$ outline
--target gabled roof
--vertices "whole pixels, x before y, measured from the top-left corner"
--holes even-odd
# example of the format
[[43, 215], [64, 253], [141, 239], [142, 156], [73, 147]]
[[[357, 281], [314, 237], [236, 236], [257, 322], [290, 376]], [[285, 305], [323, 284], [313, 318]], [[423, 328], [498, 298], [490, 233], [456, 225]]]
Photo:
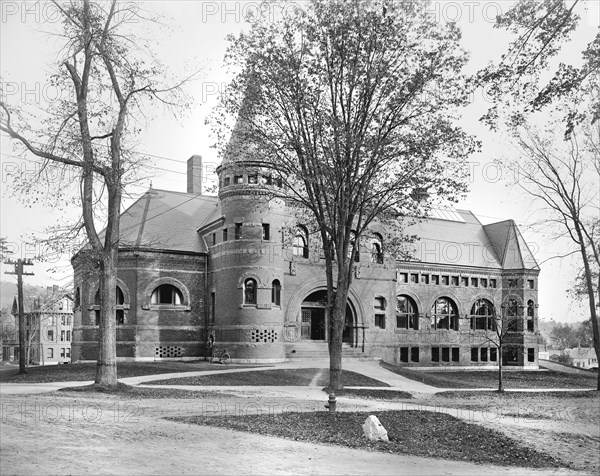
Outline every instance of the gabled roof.
[[498, 256], [503, 269], [540, 269], [530, 250], [513, 220], [504, 221], [484, 226], [484, 228]]
[[120, 247], [129, 247], [199, 253], [208, 251], [202, 239], [196, 232], [199, 224], [204, 222], [208, 216], [212, 214], [218, 203], [218, 197], [207, 196], [153, 189], [152, 188], [121, 214], [120, 229]]
[[[30, 313], [52, 311], [54, 306], [61, 300], [66, 299], [73, 301], [73, 298], [67, 293], [61, 292], [63, 293], [56, 294], [36, 296], [29, 295], [25, 296], [23, 301], [24, 314], [28, 314]], [[18, 315], [19, 311], [18, 300], [18, 296], [15, 294], [13, 301], [11, 312], [12, 315]]]
[[514, 222], [510, 220], [483, 226], [472, 212], [466, 210], [434, 209], [428, 217], [413, 225], [407, 226], [403, 233], [420, 237], [411, 247], [415, 261], [434, 264], [503, 269], [540, 269]]
[[500, 262], [482, 225], [470, 211], [462, 210], [453, 210], [452, 213], [433, 213], [428, 217], [413, 225], [408, 226], [403, 230], [403, 234], [416, 235], [418, 238], [411, 247], [413, 259], [418, 262], [435, 264], [492, 268], [501, 268]]

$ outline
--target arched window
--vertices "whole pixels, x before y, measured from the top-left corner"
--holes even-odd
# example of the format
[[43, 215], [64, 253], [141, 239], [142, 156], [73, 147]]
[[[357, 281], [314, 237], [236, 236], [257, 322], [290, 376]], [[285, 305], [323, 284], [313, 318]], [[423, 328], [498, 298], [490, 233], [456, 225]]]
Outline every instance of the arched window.
[[458, 313], [456, 305], [452, 300], [446, 297], [441, 297], [436, 300], [431, 309], [432, 316], [431, 319], [431, 328], [435, 329], [458, 330]]
[[279, 306], [281, 305], [281, 285], [279, 280], [275, 279], [272, 284], [272, 293], [271, 300], [272, 304]]
[[518, 331], [518, 302], [514, 299], [509, 299], [504, 306], [505, 308], [505, 318], [508, 331]]
[[377, 233], [374, 233], [371, 239], [371, 258], [370, 260], [372, 263], [383, 264], [382, 240], [382, 236]]
[[116, 288], [116, 304], [119, 305], [123, 305], [125, 300], [123, 291], [121, 289], [118, 285]]
[[473, 305], [471, 311], [471, 329], [488, 330], [496, 330], [495, 313], [493, 304], [489, 301], [485, 299], [478, 299]]
[[183, 305], [183, 296], [181, 291], [176, 287], [170, 284], [163, 284], [155, 288], [151, 296], [151, 305], [164, 305], [179, 306]]
[[396, 307], [397, 328], [404, 329], [411, 329], [418, 330], [418, 312], [417, 305], [411, 297], [405, 295], [397, 296]]
[[257, 284], [255, 279], [249, 278], [244, 281], [244, 304], [257, 304]]
[[307, 258], [309, 257], [308, 246], [308, 234], [305, 228], [301, 226], [298, 226], [293, 241], [293, 255], [300, 257]]
[[527, 330], [531, 332], [535, 331], [534, 330], [534, 310], [535, 306], [533, 300], [528, 300], [527, 305]]

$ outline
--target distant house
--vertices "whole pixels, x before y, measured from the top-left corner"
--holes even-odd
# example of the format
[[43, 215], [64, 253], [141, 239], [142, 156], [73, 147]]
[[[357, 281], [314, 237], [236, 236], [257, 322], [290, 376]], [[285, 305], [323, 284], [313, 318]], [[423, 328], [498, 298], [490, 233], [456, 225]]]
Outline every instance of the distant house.
[[594, 368], [598, 368], [599, 366], [596, 353], [594, 348], [583, 347], [579, 348], [566, 349], [564, 353], [568, 353], [573, 360], [573, 366], [586, 369]]
[[[29, 365], [51, 365], [71, 363], [71, 347], [73, 323], [73, 300], [70, 295], [60, 292], [57, 286], [53, 288], [48, 288], [48, 293], [44, 296], [24, 300], [24, 309], [26, 324], [26, 338], [27, 360]], [[17, 335], [16, 349], [12, 351], [3, 347], [3, 360], [18, 360], [18, 337]], [[17, 323], [16, 329], [18, 330], [18, 300], [15, 295], [12, 311]]]

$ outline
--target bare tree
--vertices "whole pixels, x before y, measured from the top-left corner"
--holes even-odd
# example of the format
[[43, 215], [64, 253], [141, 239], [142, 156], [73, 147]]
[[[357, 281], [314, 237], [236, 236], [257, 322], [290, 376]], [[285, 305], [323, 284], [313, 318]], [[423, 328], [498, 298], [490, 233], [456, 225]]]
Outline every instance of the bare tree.
[[[83, 228], [86, 235], [86, 255], [99, 276], [101, 298], [98, 362], [95, 385], [112, 387], [117, 385], [115, 304], [116, 277], [119, 240], [119, 217], [124, 186], [136, 173], [141, 159], [134, 153], [133, 144], [149, 100], [168, 107], [182, 104], [181, 82], [170, 86], [164, 85], [165, 69], [150, 56], [144, 42], [132, 34], [130, 25], [153, 20], [143, 16], [140, 7], [130, 2], [122, 4], [114, 0], [108, 3], [81, 2], [73, 0], [69, 2], [53, 2], [62, 23], [61, 37], [65, 39], [56, 72], [51, 78], [52, 83], [66, 93], [46, 111], [39, 110], [27, 117], [23, 105], [11, 105], [3, 97], [0, 103], [0, 129], [29, 152], [44, 161], [43, 171], [53, 166], [75, 171], [82, 213], [79, 223], [65, 235], [71, 239]], [[54, 193], [61, 194], [61, 188], [55, 183]], [[104, 224], [104, 232], [99, 231]]]
[[[592, 282], [600, 267], [600, 243], [594, 233], [594, 225], [600, 212], [600, 191], [598, 187], [600, 180], [600, 124], [597, 120], [593, 125], [587, 121], [575, 127], [567, 141], [563, 141], [557, 126], [543, 134], [531, 128], [520, 128], [516, 139], [521, 152], [521, 157], [510, 164], [518, 178], [517, 184], [528, 194], [544, 205], [544, 209], [548, 214], [545, 220], [554, 225], [561, 231], [560, 235], [569, 238], [575, 245], [583, 264], [586, 293], [589, 305], [596, 354], [600, 357], [600, 332], [596, 302], [600, 302], [600, 296], [595, 295], [599, 287]], [[600, 374], [598, 380], [598, 390], [600, 390]]]
[[[308, 211], [318, 229], [325, 256], [329, 315], [330, 389], [341, 388], [342, 335], [349, 288], [352, 283], [355, 257], [361, 237], [376, 219], [397, 226], [397, 217], [423, 214], [423, 203], [416, 198], [426, 198], [428, 193], [441, 198], [454, 199], [465, 191], [463, 160], [477, 145], [454, 122], [456, 110], [467, 103], [466, 82], [460, 71], [467, 58], [459, 46], [460, 33], [453, 24], [440, 25], [415, 2], [315, 0], [307, 2], [305, 10], [291, 10], [278, 21], [256, 17], [250, 32], [231, 40], [227, 58], [238, 73], [223, 97], [219, 126], [231, 115], [239, 115], [231, 139], [222, 149], [225, 156], [242, 157], [264, 164], [277, 171], [286, 188], [288, 201]], [[229, 136], [222, 132], [219, 138], [224, 142]]]

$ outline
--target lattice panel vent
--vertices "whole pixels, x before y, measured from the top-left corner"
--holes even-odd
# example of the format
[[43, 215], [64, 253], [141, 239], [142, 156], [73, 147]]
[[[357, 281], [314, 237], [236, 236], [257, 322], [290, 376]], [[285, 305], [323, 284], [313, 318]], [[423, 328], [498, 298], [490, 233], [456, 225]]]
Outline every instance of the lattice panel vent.
[[277, 339], [277, 332], [274, 330], [265, 330], [256, 329], [252, 331], [251, 336], [251, 340], [255, 342], [275, 342]]
[[182, 348], [178, 346], [159, 346], [155, 348], [155, 356], [163, 358], [172, 357], [180, 357], [182, 354]]

